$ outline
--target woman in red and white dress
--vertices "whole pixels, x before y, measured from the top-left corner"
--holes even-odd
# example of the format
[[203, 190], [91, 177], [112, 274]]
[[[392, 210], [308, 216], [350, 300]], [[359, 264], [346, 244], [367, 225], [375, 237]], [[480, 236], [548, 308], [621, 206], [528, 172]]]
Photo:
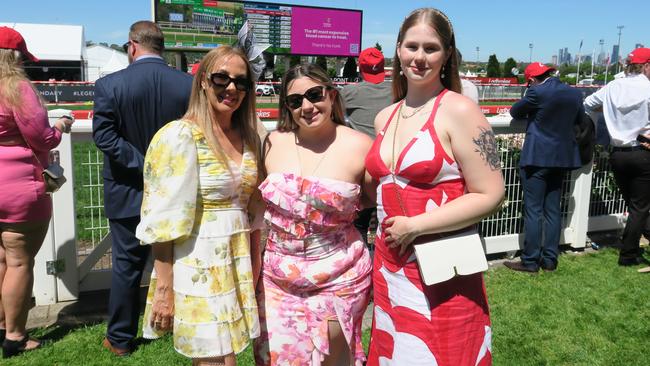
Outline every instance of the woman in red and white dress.
[[488, 305], [482, 275], [459, 276], [443, 283], [427, 286], [422, 282], [412, 246], [415, 239], [426, 239], [426, 235], [452, 232], [470, 227], [498, 207], [505, 191], [493, 132], [477, 105], [461, 94], [453, 29], [447, 17], [437, 9], [425, 8], [412, 12], [403, 23], [398, 36], [395, 59], [393, 89], [395, 103], [378, 113], [374, 126], [379, 133], [366, 159], [367, 170], [379, 183], [377, 190], [377, 216], [380, 224], [377, 233], [373, 277], [375, 306], [368, 365], [428, 365], [470, 366], [491, 364], [491, 330]]

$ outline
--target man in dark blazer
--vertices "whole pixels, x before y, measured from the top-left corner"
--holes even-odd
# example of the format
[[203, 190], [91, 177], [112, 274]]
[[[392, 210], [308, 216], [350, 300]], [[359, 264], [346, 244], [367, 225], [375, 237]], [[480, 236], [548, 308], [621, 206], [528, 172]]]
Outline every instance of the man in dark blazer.
[[517, 271], [536, 272], [541, 268], [547, 271], [554, 271], [557, 266], [561, 228], [561, 217], [560, 206], [563, 178], [568, 170], [581, 167], [580, 156], [574, 133], [574, 125], [584, 113], [581, 92], [564, 84], [550, 73], [556, 70], [535, 61], [525, 69], [525, 78], [530, 85], [523, 98], [514, 104], [510, 111], [511, 116], [516, 119], [527, 118], [528, 124], [520, 161], [520, 176], [524, 192], [524, 219], [525, 239], [521, 261], [506, 262], [504, 266]]
[[111, 74], [98, 80], [95, 84], [93, 135], [96, 145], [104, 154], [103, 176], [104, 180], [104, 205], [109, 224], [112, 241], [112, 274], [108, 313], [107, 335], [102, 345], [118, 356], [128, 355], [131, 351], [138, 328], [141, 277], [150, 252], [150, 247], [140, 245], [135, 236], [135, 231], [140, 219], [143, 184], [143, 169], [144, 155], [153, 136], [163, 125], [182, 116], [187, 110], [191, 89], [192, 78], [187, 74], [169, 67], [161, 56], [164, 45], [163, 34], [157, 25], [149, 21], [140, 21], [133, 24], [130, 29], [128, 42], [124, 46], [131, 64], [125, 69]]

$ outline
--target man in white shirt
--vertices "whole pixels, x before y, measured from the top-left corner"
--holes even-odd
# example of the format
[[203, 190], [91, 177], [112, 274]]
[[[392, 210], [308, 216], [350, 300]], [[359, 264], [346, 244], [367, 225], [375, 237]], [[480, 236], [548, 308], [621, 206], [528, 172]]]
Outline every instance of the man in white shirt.
[[612, 152], [610, 156], [610, 161], [616, 182], [628, 207], [629, 215], [623, 234], [622, 243], [618, 264], [624, 266], [637, 265], [648, 261], [642, 257], [643, 251], [639, 246], [641, 234], [650, 239], [650, 144], [643, 139], [650, 139], [650, 48], [638, 48], [629, 53], [624, 78], [617, 79], [584, 100], [585, 110], [594, 111], [603, 110], [605, 120], [611, 139]]

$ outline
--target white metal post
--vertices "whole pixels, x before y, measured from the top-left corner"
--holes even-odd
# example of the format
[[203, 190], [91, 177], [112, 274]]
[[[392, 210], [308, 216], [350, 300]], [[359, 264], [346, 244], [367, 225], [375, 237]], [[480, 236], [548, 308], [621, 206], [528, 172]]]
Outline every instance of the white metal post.
[[572, 171], [571, 199], [569, 205], [569, 210], [571, 214], [568, 227], [572, 229], [572, 238], [566, 238], [570, 240], [570, 246], [574, 248], [584, 248], [586, 243], [589, 219], [589, 212], [593, 167], [593, 163], [589, 163], [579, 169]]
[[49, 305], [57, 303], [57, 286], [56, 279], [52, 276], [48, 275], [46, 268], [47, 262], [54, 260], [54, 247], [53, 220], [50, 220], [48, 231], [41, 248], [35, 257], [34, 276], [33, 295], [35, 298], [35, 303], [37, 306], [44, 305]]
[[[61, 142], [55, 150], [59, 150], [60, 164], [64, 169], [67, 182], [60, 189], [52, 195], [53, 201], [54, 247], [54, 254], [55, 260], [64, 261], [64, 266], [61, 272], [56, 274], [57, 292], [57, 302], [77, 300], [79, 283], [77, 265], [76, 232], [76, 221], [74, 191], [75, 184], [73, 174], [74, 166], [73, 162], [72, 145], [70, 134], [63, 134]], [[62, 115], [70, 115], [70, 110], [57, 109], [49, 112], [50, 122], [52, 123]]]

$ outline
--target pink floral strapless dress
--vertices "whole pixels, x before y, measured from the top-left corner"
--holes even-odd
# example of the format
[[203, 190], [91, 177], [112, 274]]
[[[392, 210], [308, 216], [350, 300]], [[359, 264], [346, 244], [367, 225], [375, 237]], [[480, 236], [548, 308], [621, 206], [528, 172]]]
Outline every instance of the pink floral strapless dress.
[[262, 280], [258, 285], [257, 295], [262, 329], [261, 337], [255, 341], [255, 356], [257, 365], [320, 365], [325, 355], [329, 354], [328, 331], [328, 320], [338, 321], [342, 329], [355, 360], [355, 365], [362, 365], [365, 359], [361, 341], [361, 328], [362, 318], [369, 301], [372, 265], [369, 254], [359, 233], [352, 224], [359, 206], [360, 185], [337, 180], [315, 177], [304, 177], [283, 173], [271, 173], [259, 187], [267, 206], [265, 221], [270, 228], [263, 259]]

